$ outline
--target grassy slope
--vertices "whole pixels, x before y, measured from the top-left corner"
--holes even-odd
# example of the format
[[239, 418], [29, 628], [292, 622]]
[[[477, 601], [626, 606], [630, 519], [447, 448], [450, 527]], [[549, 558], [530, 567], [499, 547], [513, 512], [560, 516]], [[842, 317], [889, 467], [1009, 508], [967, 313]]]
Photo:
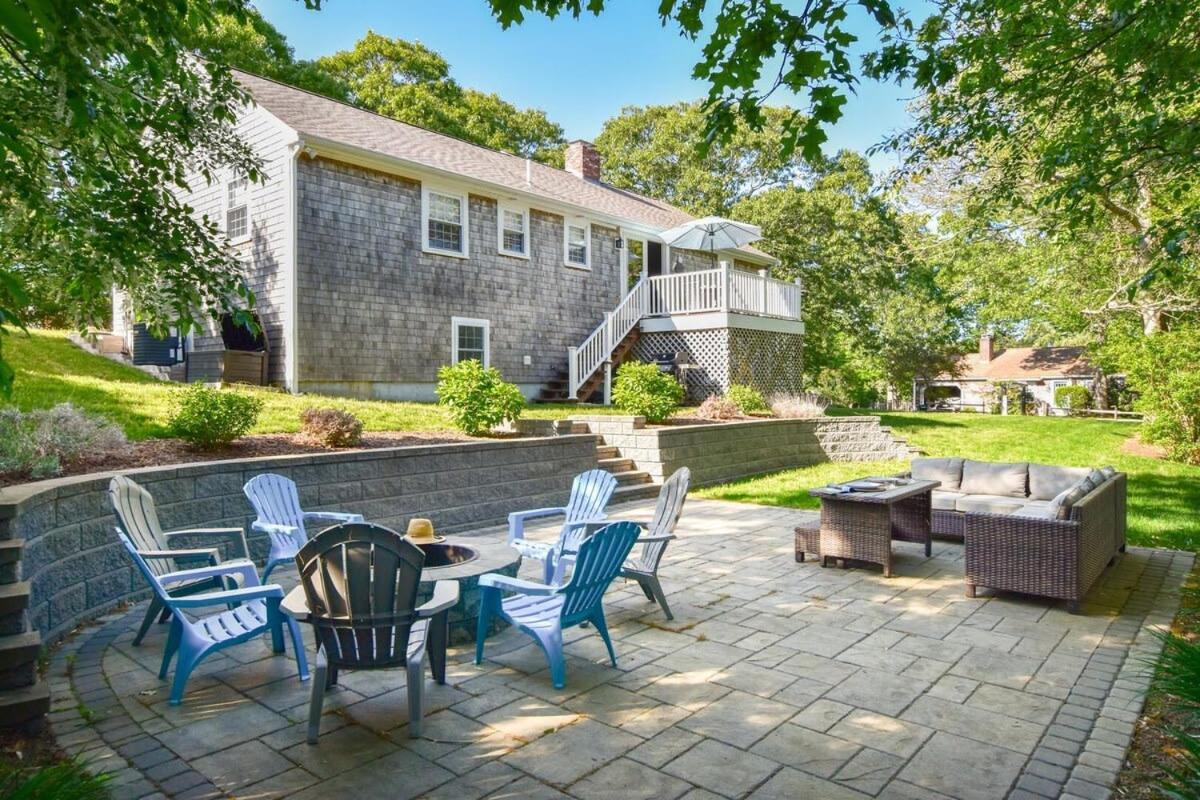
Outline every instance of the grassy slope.
[[[1137, 432], [1135, 424], [1085, 419], [950, 414], [884, 413], [882, 422], [920, 449], [934, 456], [954, 455], [994, 461], [1025, 461], [1078, 466], [1101, 466], [1109, 463], [1129, 474], [1129, 541], [1134, 544], [1200, 550], [1200, 517], [1194, 510], [1200, 506], [1200, 468], [1123, 453], [1122, 444]], [[833, 463], [787, 471], [702, 490], [702, 496], [814, 509], [818, 502], [806, 494], [809, 487], [864, 474], [894, 471], [904, 465], [900, 462], [877, 462], [868, 465]]]
[[[173, 393], [181, 386], [158, 381], [144, 372], [83, 351], [70, 344], [64, 331], [31, 331], [29, 336], [14, 331], [3, 339], [4, 353], [17, 372], [13, 401], [23, 409], [44, 408], [66, 401], [119, 422], [132, 440], [168, 436], [166, 425]], [[275, 390], [244, 388], [264, 399], [264, 409], [253, 432], [260, 433], [296, 432], [299, 428], [298, 413], [309, 406], [335, 406], [356, 413], [368, 431], [440, 431], [452, 429], [443, 410], [430, 403], [367, 401], [311, 395], [292, 396]], [[582, 410], [579, 406], [546, 404], [527, 409], [524, 417], [559, 419]], [[588, 407], [585, 413], [619, 413], [612, 409]]]

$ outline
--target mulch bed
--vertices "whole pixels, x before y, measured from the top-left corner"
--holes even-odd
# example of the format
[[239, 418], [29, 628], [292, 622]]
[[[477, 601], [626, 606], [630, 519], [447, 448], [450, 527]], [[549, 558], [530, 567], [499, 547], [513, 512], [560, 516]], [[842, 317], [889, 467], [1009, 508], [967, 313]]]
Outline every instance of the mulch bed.
[[[1178, 747], [1170, 730], [1185, 727], [1185, 716], [1170, 707], [1170, 697], [1159, 687], [1156, 680], [1151, 686], [1143, 716], [1139, 721], [1122, 771], [1114, 788], [1114, 796], [1139, 800], [1165, 797], [1161, 787], [1168, 776], [1167, 770]], [[1200, 561], [1186, 582], [1181, 599], [1181, 605], [1172, 628], [1173, 632], [1193, 640], [1200, 636]]]
[[[208, 451], [195, 450], [180, 439], [153, 439], [130, 443], [124, 450], [68, 463], [59, 477], [97, 472], [217, 460], [350, 451], [448, 443], [471, 440], [467, 436], [450, 432], [427, 433], [415, 432], [380, 432], [364, 434], [359, 446], [335, 450], [312, 443], [298, 434], [267, 434], [246, 436], [224, 448]], [[0, 487], [24, 483], [30, 480], [28, 475], [12, 472], [0, 474]]]

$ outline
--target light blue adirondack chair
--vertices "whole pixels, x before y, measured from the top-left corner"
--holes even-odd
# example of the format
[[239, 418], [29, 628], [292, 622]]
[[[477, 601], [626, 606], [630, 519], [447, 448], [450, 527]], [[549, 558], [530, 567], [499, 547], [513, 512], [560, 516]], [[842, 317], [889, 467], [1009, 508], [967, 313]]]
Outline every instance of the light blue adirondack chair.
[[[250, 562], [234, 562], [158, 575], [152, 570], [127, 536], [118, 529], [118, 537], [161, 604], [172, 612], [171, 625], [159, 674], [159, 679], [165, 679], [172, 660], [178, 655], [169, 698], [169, 705], [180, 705], [189, 675], [205, 657], [220, 650], [249, 640], [266, 632], [271, 634], [274, 653], [284, 652], [283, 625], [288, 625], [297, 661], [300, 680], [308, 680], [309, 674], [301, 634], [295, 621], [281, 614], [279, 606], [285, 594], [279, 585], [261, 585], [254, 565]], [[235, 575], [242, 580], [239, 588], [183, 597], [171, 596], [168, 588], [174, 584]], [[223, 604], [237, 604], [228, 610], [193, 619], [186, 614], [187, 610]]]
[[[574, 479], [567, 506], [515, 512], [510, 514], [508, 541], [523, 557], [539, 561], [543, 564], [544, 580], [547, 584], [556, 582], [556, 572], [561, 580], [560, 558], [563, 554], [572, 555], [577, 551], [581, 542], [587, 537], [588, 531], [606, 520], [605, 509], [617, 486], [616, 478], [609, 472], [598, 469], [582, 473]], [[557, 538], [554, 542], [534, 541], [524, 539], [524, 527], [527, 520], [563, 514], [564, 521]]]
[[[563, 651], [563, 629], [587, 622], [593, 624], [605, 642], [612, 664], [616, 667], [616, 657], [606, 624], [602, 602], [604, 593], [620, 571], [640, 533], [640, 527], [634, 522], [616, 522], [602, 528], [581, 542], [570, 578], [561, 586], [541, 584], [493, 573], [486, 574], [478, 580], [482, 593], [478, 622], [475, 664], [482, 662], [485, 639], [489, 631], [491, 615], [499, 616], [531, 636], [547, 654], [553, 687], [563, 689], [565, 682], [565, 661]], [[515, 592], [510, 597], [502, 597], [503, 591]]]
[[262, 581], [266, 581], [272, 570], [279, 564], [291, 564], [308, 539], [305, 522], [316, 520], [323, 520], [333, 522], [363, 522], [363, 516], [356, 514], [324, 511], [308, 512], [301, 510], [296, 484], [291, 480], [278, 474], [266, 473], [254, 477], [244, 485], [244, 492], [257, 514], [257, 519], [252, 523], [251, 529], [268, 534], [271, 544], [266, 566], [262, 574]]

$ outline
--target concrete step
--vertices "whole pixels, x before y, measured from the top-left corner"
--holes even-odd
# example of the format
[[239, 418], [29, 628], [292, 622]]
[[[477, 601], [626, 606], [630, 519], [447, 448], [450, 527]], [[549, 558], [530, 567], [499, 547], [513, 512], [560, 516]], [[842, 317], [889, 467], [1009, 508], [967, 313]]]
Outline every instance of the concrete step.
[[0, 540], [0, 584], [11, 584], [18, 580], [20, 571], [19, 567], [23, 545], [23, 541], [18, 539]]
[[597, 455], [600, 460], [619, 458], [619, 450], [616, 446], [602, 445], [597, 447]]
[[19, 581], [14, 583], [0, 584], [0, 635], [10, 635], [25, 632], [25, 612], [28, 606], [30, 597], [30, 585], [28, 581]]
[[644, 483], [625, 485], [619, 485], [615, 491], [611, 502], [616, 503], [657, 497], [660, 489], [660, 485], [650, 482]]
[[50, 697], [48, 684], [40, 680], [29, 686], [0, 692], [0, 727], [11, 728], [22, 727], [35, 728], [42, 724], [44, 715], [49, 711]]
[[612, 458], [602, 458], [598, 460], [598, 466], [602, 469], [614, 474], [627, 472], [635, 470], [636, 466], [632, 459], [617, 457]]
[[37, 662], [41, 647], [40, 634], [35, 631], [8, 636], [0, 636], [0, 690], [20, 688], [32, 685], [37, 680]]
[[613, 474], [620, 486], [624, 486], [651, 483], [652, 479], [648, 472], [633, 470]]

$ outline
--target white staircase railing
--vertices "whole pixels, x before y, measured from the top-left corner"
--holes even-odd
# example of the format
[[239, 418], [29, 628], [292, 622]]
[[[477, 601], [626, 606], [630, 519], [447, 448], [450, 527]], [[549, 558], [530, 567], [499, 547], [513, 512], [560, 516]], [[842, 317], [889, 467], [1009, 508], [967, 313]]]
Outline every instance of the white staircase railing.
[[649, 293], [647, 280], [642, 279], [630, 290], [613, 312], [606, 313], [605, 319], [578, 348], [568, 348], [568, 397], [576, 398], [580, 388], [599, 368], [606, 365], [616, 347], [640, 321], [647, 314]]
[[[796, 320], [800, 320], [802, 307], [802, 289], [799, 280], [788, 282], [768, 277], [765, 270], [755, 273], [730, 268], [726, 261], [717, 269], [673, 274], [640, 280], [579, 347], [568, 348], [568, 397], [577, 398], [580, 388], [602, 367], [607, 368], [615, 348], [644, 317], [709, 312], [729, 312]], [[606, 403], [611, 375], [606, 373]]]

